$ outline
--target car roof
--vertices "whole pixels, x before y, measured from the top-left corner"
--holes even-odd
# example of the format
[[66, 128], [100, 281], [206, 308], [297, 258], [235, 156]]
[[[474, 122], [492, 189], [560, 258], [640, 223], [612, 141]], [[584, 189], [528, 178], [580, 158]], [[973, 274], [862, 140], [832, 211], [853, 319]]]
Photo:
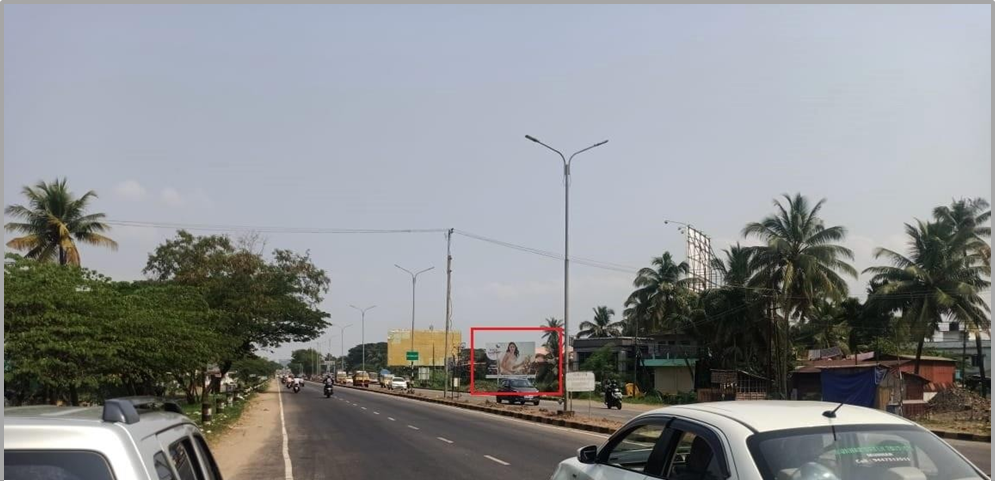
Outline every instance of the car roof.
[[[737, 422], [756, 432], [762, 432], [809, 427], [877, 424], [915, 426], [912, 422], [898, 416], [882, 411], [854, 405], [814, 401], [754, 401], [736, 401], [714, 402], [672, 406], [648, 412], [643, 415], [664, 414], [692, 417], [700, 413], [714, 414]], [[831, 419], [823, 415], [826, 411], [831, 411], [837, 408], [836, 417]]]
[[102, 417], [103, 411], [103, 406], [87, 407], [72, 407], [39, 405], [37, 406], [11, 407], [4, 407], [4, 425], [6, 433], [8, 427], [19, 429], [24, 428], [42, 427], [49, 428], [87, 428], [98, 429], [119, 426], [127, 430], [136, 438], [140, 439], [163, 431], [182, 424], [193, 424], [189, 417], [176, 413], [159, 411], [139, 410], [140, 415], [139, 422], [128, 424], [117, 422], [105, 422]]

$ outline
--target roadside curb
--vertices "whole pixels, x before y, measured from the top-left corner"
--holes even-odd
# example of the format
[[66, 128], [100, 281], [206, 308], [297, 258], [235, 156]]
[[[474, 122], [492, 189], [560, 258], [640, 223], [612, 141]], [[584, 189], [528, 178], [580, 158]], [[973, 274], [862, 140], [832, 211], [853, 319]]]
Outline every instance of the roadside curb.
[[930, 430], [935, 434], [941, 438], [968, 441], [991, 443], [991, 435], [982, 435], [969, 433], [938, 430]]
[[587, 423], [532, 414], [519, 411], [511, 411], [480, 405], [465, 403], [443, 399], [426, 398], [422, 396], [388, 392], [372, 389], [352, 386], [338, 385], [343, 388], [375, 393], [387, 396], [401, 397], [419, 401], [443, 405], [492, 414], [506, 417], [510, 417], [538, 423], [603, 434], [612, 434], [616, 430], [611, 428]]

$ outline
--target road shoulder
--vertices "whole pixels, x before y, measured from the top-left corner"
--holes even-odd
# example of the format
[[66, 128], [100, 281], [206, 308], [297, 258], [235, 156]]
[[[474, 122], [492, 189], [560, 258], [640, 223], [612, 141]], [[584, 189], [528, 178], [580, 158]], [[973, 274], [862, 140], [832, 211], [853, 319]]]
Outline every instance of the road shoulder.
[[279, 397], [279, 384], [274, 380], [268, 386], [266, 391], [258, 394], [252, 399], [238, 422], [221, 437], [212, 444], [212, 450], [223, 476], [228, 479], [285, 479], [284, 464], [281, 448], [282, 444]]

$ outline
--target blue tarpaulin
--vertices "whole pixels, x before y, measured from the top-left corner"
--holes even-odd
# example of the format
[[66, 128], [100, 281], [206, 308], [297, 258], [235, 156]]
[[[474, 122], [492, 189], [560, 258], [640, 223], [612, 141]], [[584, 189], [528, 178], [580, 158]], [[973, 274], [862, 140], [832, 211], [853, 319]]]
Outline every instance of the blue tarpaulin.
[[877, 375], [876, 369], [843, 370], [839, 369], [823, 369], [821, 373], [822, 395], [824, 401], [836, 402], [868, 407], [874, 407], [877, 383], [881, 382]]

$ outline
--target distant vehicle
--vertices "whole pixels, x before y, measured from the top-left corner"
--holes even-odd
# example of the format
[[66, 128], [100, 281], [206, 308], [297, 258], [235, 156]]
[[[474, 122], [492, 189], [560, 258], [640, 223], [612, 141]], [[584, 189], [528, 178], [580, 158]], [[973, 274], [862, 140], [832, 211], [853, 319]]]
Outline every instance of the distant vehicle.
[[344, 385], [346, 385], [350, 386], [354, 385], [354, 381], [352, 377], [347, 377], [345, 380]]
[[164, 403], [153, 398], [122, 398], [107, 400], [103, 407], [86, 408], [47, 406], [10, 407], [4, 409], [4, 478], [12, 479], [222, 479], [217, 465], [201, 432], [176, 404]]
[[983, 472], [936, 435], [907, 419], [882, 411], [857, 406], [813, 401], [730, 401], [672, 406], [643, 413], [632, 419], [599, 447], [593, 445], [580, 448], [576, 457], [561, 461], [552, 479], [619, 479], [623, 480], [672, 479], [988, 479]]
[[358, 387], [360, 386], [364, 387], [368, 387], [370, 383], [370, 379], [369, 374], [365, 371], [356, 371], [353, 376], [353, 385]]
[[507, 402], [512, 404], [521, 403], [519, 404], [531, 403], [537, 407], [540, 402], [539, 390], [527, 379], [502, 379], [499, 385], [498, 393], [512, 393], [510, 394], [500, 394], [496, 396], [497, 403]]
[[380, 384], [382, 388], [389, 388], [392, 380], [395, 376], [388, 372], [388, 373], [380, 375]]
[[336, 372], [335, 378], [335, 382], [338, 384], [345, 384], [348, 377], [347, 373], [341, 370]]
[[371, 385], [375, 385], [379, 384], [379, 379], [378, 374], [373, 372], [369, 372], [368, 374], [369, 380], [369, 384]]
[[389, 389], [392, 390], [405, 390], [409, 389], [409, 385], [407, 380], [400, 376], [393, 376], [390, 382]]

